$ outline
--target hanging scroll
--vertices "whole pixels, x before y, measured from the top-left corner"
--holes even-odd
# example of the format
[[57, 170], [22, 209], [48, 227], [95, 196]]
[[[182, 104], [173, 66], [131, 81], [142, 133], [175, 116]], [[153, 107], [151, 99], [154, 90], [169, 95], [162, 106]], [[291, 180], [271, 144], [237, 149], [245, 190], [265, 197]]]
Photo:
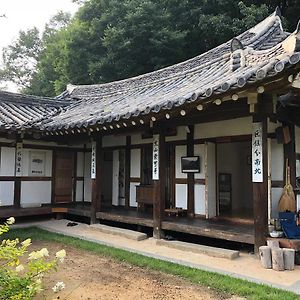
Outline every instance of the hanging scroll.
[[22, 176], [22, 156], [23, 144], [21, 143], [17, 143], [16, 146], [16, 153], [15, 170], [15, 176], [19, 177]]
[[91, 179], [95, 179], [96, 177], [96, 142], [92, 142], [91, 160]]
[[159, 135], [154, 135], [153, 138], [153, 160], [152, 175], [152, 179], [155, 180], [159, 180]]
[[262, 137], [262, 123], [253, 123], [252, 142], [252, 181], [255, 182], [263, 182], [263, 158]]

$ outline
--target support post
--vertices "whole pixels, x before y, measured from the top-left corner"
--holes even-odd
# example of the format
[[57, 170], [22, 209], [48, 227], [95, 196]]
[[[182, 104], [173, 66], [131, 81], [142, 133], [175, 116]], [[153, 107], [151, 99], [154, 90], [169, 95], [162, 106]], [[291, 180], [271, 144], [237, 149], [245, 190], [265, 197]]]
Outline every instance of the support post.
[[165, 206], [165, 198], [166, 176], [166, 149], [165, 136], [164, 132], [160, 129], [159, 135], [154, 135], [153, 150], [153, 186], [154, 190], [153, 195], [154, 199], [153, 200], [153, 237], [160, 240], [163, 236], [162, 227], [161, 229], [162, 222]]
[[[252, 139], [252, 143], [252, 158], [252, 169], [253, 174], [255, 174], [255, 171], [260, 172], [255, 169], [257, 164], [261, 163], [261, 179], [256, 180], [252, 174], [253, 186], [253, 202], [254, 224], [254, 247], [255, 253], [258, 253], [260, 246], [266, 245], [266, 238], [268, 230], [268, 154], [267, 131], [267, 117], [264, 115], [254, 115], [253, 118], [253, 123], [257, 123], [261, 125], [261, 130], [259, 134], [261, 135], [260, 142], [261, 144], [259, 148], [254, 150], [255, 145]], [[263, 161], [259, 161], [259, 157], [256, 157], [255, 150], [256, 150], [260, 153]], [[254, 129], [253, 136], [257, 134]]]
[[15, 165], [15, 170], [14, 189], [14, 207], [16, 208], [20, 208], [21, 196], [21, 182], [23, 158], [23, 149], [22, 140], [21, 138], [17, 138], [16, 142]]
[[125, 207], [128, 208], [129, 208], [130, 204], [130, 175], [131, 157], [131, 136], [127, 136], [126, 139], [125, 161]]
[[[194, 211], [195, 203], [194, 196], [195, 198], [194, 191], [194, 173], [188, 173], [187, 176], [188, 199], [187, 203], [188, 213], [188, 215], [192, 217], [194, 216]], [[194, 156], [194, 125], [190, 125], [189, 127], [188, 125], [189, 131], [187, 134], [187, 156]]]
[[91, 221], [90, 219], [91, 224], [95, 224], [97, 221], [96, 217], [96, 213], [100, 211], [101, 209], [101, 187], [102, 163], [101, 165], [102, 159], [102, 138], [101, 136], [97, 136], [97, 138], [95, 142], [93, 142], [91, 167], [92, 189], [91, 213]]

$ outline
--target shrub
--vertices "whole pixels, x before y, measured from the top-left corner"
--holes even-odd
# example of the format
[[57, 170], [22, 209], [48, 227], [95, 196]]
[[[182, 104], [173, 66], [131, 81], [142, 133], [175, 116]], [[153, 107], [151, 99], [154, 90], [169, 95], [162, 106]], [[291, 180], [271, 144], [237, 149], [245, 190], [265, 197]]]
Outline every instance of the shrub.
[[[21, 242], [18, 238], [13, 240], [7, 239], [2, 239], [0, 246], [0, 300], [26, 300], [33, 299], [34, 296], [42, 290], [42, 281], [45, 274], [50, 271], [57, 269], [59, 262], [63, 262], [66, 254], [65, 250], [60, 250], [53, 259], [49, 259], [49, 253], [47, 249], [43, 248], [38, 251], [30, 252], [26, 260], [28, 248], [31, 244], [31, 239], [27, 239]], [[10, 227], [15, 221], [13, 217], [10, 217], [4, 224], [0, 224], [0, 236], [4, 233], [8, 232]], [[64, 282], [58, 282], [53, 288], [53, 292], [57, 292], [65, 287]]]

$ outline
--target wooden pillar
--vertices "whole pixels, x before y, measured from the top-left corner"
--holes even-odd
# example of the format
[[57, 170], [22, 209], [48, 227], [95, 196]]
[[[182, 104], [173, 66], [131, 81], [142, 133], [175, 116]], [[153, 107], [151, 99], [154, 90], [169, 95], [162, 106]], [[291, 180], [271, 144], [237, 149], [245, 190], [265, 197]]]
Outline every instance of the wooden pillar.
[[[257, 151], [262, 152], [262, 178], [261, 182], [253, 182], [253, 202], [254, 224], [254, 232], [255, 252], [258, 253], [260, 246], [266, 245], [266, 238], [268, 231], [268, 154], [267, 131], [267, 117], [264, 115], [254, 115], [253, 118], [253, 123], [257, 123], [261, 124], [261, 148]], [[254, 169], [254, 164], [256, 157], [252, 151], [252, 169]], [[252, 150], [254, 145], [252, 140]], [[255, 132], [252, 134], [255, 135]]]
[[15, 166], [15, 170], [14, 189], [14, 207], [16, 208], [20, 208], [21, 194], [21, 182], [22, 170], [23, 152], [22, 154], [23, 149], [22, 140], [21, 138], [17, 138], [16, 141]]
[[125, 161], [125, 207], [128, 208], [129, 208], [130, 204], [130, 175], [131, 157], [131, 136], [127, 136], [126, 139]]
[[78, 153], [79, 152], [75, 151], [73, 153], [73, 180], [72, 184], [73, 194], [73, 199], [72, 199], [75, 204], [76, 201], [76, 195], [77, 179], [77, 159]]
[[[194, 216], [194, 190], [194, 173], [188, 173], [187, 176], [188, 199], [187, 203], [188, 213], [189, 216]], [[187, 156], [194, 156], [194, 125], [191, 125], [187, 128], [189, 128], [189, 132], [187, 134]]]
[[155, 157], [154, 157], [157, 153], [155, 148], [158, 143], [158, 177], [155, 176], [155, 169], [154, 164], [153, 166], [153, 186], [154, 190], [153, 195], [154, 199], [153, 200], [153, 238], [159, 239], [163, 237], [163, 233], [161, 227], [165, 206], [165, 200], [166, 178], [166, 149], [165, 136], [164, 132], [160, 130], [159, 135], [154, 135], [153, 151], [153, 165], [155, 161]]
[[52, 152], [52, 172], [51, 176], [52, 174], [51, 181], [51, 204], [54, 205], [55, 203], [55, 181], [56, 165], [56, 152], [54, 149]]
[[101, 192], [102, 162], [102, 137], [97, 135], [96, 142], [93, 142], [92, 157], [91, 168], [92, 168], [91, 172], [92, 184], [92, 191], [91, 212], [91, 224], [93, 224], [97, 222], [96, 216], [97, 215], [95, 214], [101, 210]]

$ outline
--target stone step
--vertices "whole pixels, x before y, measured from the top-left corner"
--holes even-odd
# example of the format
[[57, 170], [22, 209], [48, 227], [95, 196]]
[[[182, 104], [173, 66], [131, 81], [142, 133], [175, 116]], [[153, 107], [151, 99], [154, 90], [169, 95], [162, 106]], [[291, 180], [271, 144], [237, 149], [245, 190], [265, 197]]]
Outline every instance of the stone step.
[[203, 254], [214, 257], [222, 258], [226, 258], [232, 260], [238, 257], [239, 257], [239, 251], [232, 250], [208, 246], [189, 243], [185, 242], [177, 241], [169, 241], [161, 239], [156, 241], [156, 245], [164, 246], [184, 251], [188, 251], [199, 254]]
[[131, 230], [120, 228], [110, 226], [99, 224], [93, 224], [89, 226], [91, 229], [99, 231], [106, 234], [110, 234], [120, 236], [124, 238], [125, 238], [133, 240], [138, 241], [144, 240], [148, 238], [147, 234]]

